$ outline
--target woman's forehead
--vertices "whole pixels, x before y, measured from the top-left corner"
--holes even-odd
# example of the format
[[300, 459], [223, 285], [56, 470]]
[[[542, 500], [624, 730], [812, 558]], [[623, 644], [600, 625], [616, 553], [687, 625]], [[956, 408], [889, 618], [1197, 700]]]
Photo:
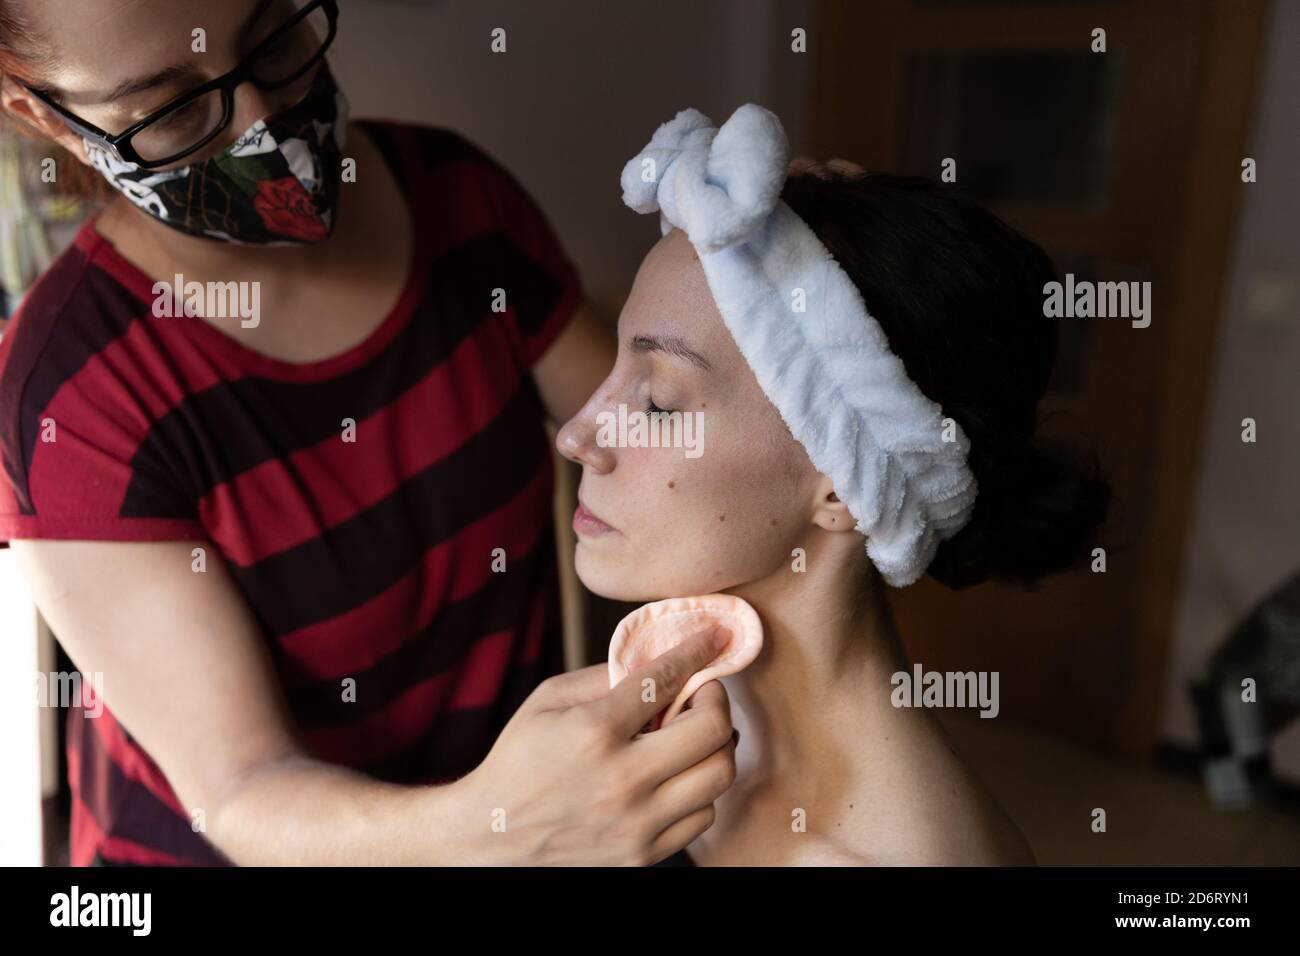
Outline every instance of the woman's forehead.
[[[274, 17], [281, 4], [257, 0], [222, 0], [221, 4], [205, 0], [25, 0], [32, 27], [52, 45], [52, 66], [59, 74], [59, 85], [81, 93], [106, 95], [116, 87], [158, 70], [190, 66], [202, 73], [209, 56], [224, 58], [233, 51], [220, 48], [238, 40], [254, 15]], [[200, 28], [203, 32], [201, 44], [194, 34]]]
[[620, 321], [620, 334], [626, 339], [641, 334], [672, 335], [687, 339], [702, 351], [718, 352], [729, 349], [739, 356], [722, 321], [694, 248], [682, 232], [673, 230], [652, 247], [642, 264]]

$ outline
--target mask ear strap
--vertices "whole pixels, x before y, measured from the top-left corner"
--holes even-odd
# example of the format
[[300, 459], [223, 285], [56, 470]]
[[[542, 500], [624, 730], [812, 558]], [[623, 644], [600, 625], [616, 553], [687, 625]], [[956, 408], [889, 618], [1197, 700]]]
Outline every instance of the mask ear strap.
[[119, 171], [126, 172], [138, 170], [138, 166], [124, 160], [112, 150], [99, 143], [83, 136], [82, 143], [87, 157], [95, 168], [107, 171]]

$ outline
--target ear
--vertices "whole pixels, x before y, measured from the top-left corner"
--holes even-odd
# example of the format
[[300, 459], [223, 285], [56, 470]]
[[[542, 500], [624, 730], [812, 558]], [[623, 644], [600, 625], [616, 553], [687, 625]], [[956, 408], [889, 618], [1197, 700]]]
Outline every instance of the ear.
[[814, 504], [813, 521], [820, 528], [830, 531], [851, 531], [855, 529], [856, 521], [845, 503], [839, 499], [829, 478], [819, 476]]
[[58, 115], [11, 77], [5, 75], [0, 81], [0, 104], [11, 119], [27, 126], [38, 134], [62, 147], [83, 163], [89, 165], [82, 138], [68, 127]]

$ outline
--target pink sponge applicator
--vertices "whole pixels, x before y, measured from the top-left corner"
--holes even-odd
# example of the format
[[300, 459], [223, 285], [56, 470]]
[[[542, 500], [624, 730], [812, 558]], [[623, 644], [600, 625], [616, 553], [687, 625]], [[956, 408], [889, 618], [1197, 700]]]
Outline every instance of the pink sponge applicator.
[[668, 599], [644, 605], [623, 618], [613, 632], [609, 652], [610, 687], [615, 686], [632, 672], [691, 637], [716, 626], [727, 632], [728, 641], [708, 665], [691, 676], [679, 694], [650, 726], [655, 730], [675, 717], [694, 692], [708, 681], [737, 673], [753, 662], [761, 651], [763, 640], [762, 622], [753, 608], [741, 598], [724, 594]]

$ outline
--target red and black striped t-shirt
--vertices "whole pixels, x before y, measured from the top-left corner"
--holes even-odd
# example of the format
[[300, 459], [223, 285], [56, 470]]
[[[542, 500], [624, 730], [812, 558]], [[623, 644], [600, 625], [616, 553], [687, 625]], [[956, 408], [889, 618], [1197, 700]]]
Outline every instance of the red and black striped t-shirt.
[[[446, 781], [474, 769], [519, 704], [543, 678], [563, 670], [552, 519], [552, 464], [542, 405], [529, 371], [569, 320], [580, 297], [577, 275], [538, 208], [504, 170], [455, 133], [386, 123], [364, 123], [402, 184], [416, 224], [415, 263], [397, 306], [365, 341], [337, 356], [301, 365], [260, 355], [202, 319], [153, 317], [153, 281], [128, 262], [89, 223], [29, 294], [0, 344], [0, 438], [6, 479], [0, 482], [0, 543], [17, 538], [204, 541], [224, 559], [264, 633], [296, 723], [315, 755], [396, 783]], [[73, 865], [107, 862], [209, 864], [228, 862], [192, 825], [159, 767], [112, 715], [111, 679], [106, 679], [102, 717], [72, 708], [68, 720]], [[343, 679], [355, 678], [355, 701], [344, 701]], [[497, 548], [505, 550], [506, 574], [492, 568]], [[354, 441], [345, 441], [344, 419], [355, 421]]]

